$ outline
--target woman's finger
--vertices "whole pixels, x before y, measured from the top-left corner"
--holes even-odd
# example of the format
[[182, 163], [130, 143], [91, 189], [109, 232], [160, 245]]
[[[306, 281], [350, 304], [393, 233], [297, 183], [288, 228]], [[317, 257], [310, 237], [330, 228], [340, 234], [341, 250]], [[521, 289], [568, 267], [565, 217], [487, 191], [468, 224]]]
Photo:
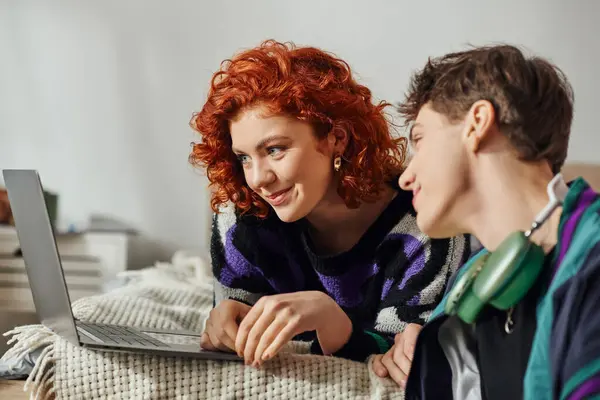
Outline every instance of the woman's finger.
[[223, 322], [221, 335], [220, 338], [231, 350], [235, 351], [235, 342], [237, 334], [238, 329], [238, 325], [235, 319], [230, 319]]
[[205, 349], [206, 350], [213, 351], [217, 350], [215, 346], [212, 343], [209, 338], [209, 336], [207, 333], [203, 333], [201, 337], [200, 344], [201, 348]]
[[288, 322], [285, 326], [279, 333], [273, 341], [267, 348], [263, 354], [262, 360], [265, 361], [274, 357], [281, 349], [285, 345], [297, 334], [298, 321], [294, 319]]
[[243, 352], [243, 355], [246, 361], [246, 364], [253, 364], [255, 360], [256, 349], [265, 331], [267, 331], [271, 324], [275, 319], [276, 315], [263, 309], [263, 312], [253, 325], [252, 328], [248, 334]]
[[219, 330], [217, 335], [218, 339], [222, 345], [226, 346], [226, 351], [235, 351], [235, 337], [231, 338], [225, 330], [224, 328], [219, 329]]
[[228, 348], [219, 338], [216, 332], [212, 329], [207, 332], [204, 332], [207, 334], [212, 345], [216, 350], [223, 351], [225, 352], [229, 350], [229, 346]]
[[275, 339], [288, 323], [285, 319], [280, 316], [275, 318], [265, 331], [263, 333], [257, 346], [255, 351], [254, 358], [259, 364], [263, 362], [263, 358], [265, 350], [273, 343]]
[[251, 309], [248, 313], [243, 319], [239, 327], [236, 335], [235, 344], [235, 350], [239, 357], [244, 357], [244, 352], [246, 345], [248, 335], [252, 329], [255, 323], [260, 317], [262, 313], [263, 309], [263, 302], [259, 301]]

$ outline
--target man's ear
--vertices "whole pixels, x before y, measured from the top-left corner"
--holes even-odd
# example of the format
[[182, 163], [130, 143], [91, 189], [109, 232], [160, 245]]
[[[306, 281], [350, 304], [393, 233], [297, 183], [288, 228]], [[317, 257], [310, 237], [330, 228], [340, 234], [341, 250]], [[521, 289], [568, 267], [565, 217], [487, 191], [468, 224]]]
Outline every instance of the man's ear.
[[488, 100], [478, 100], [473, 104], [469, 110], [465, 120], [466, 124], [465, 125], [464, 138], [471, 151], [476, 152], [480, 150], [482, 143], [484, 143], [486, 139], [489, 139], [492, 130], [496, 123], [495, 111], [493, 105]]

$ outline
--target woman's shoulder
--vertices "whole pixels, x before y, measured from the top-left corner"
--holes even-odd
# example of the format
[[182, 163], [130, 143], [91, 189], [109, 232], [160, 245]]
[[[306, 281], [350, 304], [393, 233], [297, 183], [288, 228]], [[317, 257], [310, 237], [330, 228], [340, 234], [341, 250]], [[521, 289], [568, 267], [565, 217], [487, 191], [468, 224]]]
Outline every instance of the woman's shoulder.
[[233, 203], [229, 202], [227, 204], [221, 205], [217, 211], [213, 213], [213, 223], [217, 223], [225, 229], [229, 229], [235, 226], [239, 226], [251, 228], [264, 229], [271, 229], [281, 227], [283, 223], [276, 215], [274, 212], [269, 212], [266, 217], [260, 217], [252, 214], [242, 213]]
[[292, 227], [286, 226], [291, 224], [286, 224], [281, 221], [274, 212], [270, 212], [267, 216], [263, 218], [253, 215], [241, 213], [234, 205], [228, 203], [220, 208], [213, 216], [213, 223], [212, 225], [213, 235], [220, 237], [223, 242], [229, 241], [239, 249], [244, 249], [252, 252], [261, 250], [266, 252], [266, 248], [271, 249], [284, 246], [292, 233]]

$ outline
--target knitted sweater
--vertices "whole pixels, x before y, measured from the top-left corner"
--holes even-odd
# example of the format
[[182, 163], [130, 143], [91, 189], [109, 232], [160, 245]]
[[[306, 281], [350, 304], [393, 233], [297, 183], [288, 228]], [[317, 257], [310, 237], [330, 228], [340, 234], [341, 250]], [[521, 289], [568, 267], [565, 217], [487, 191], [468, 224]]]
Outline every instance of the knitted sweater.
[[[412, 193], [399, 190], [397, 195], [369, 228], [354, 247], [343, 253], [331, 256], [317, 256], [306, 230], [307, 226], [304, 220], [294, 223], [284, 223], [273, 213], [264, 219], [236, 214], [232, 205], [225, 207], [213, 216], [211, 252], [215, 285], [215, 305], [224, 299], [233, 299], [252, 305], [262, 296], [301, 291], [317, 290], [327, 293], [346, 313], [354, 325], [351, 337], [345, 346], [333, 355], [363, 362], [369, 355], [386, 352], [392, 345], [395, 334], [402, 331], [408, 323], [424, 324], [443, 295], [448, 279], [469, 256], [469, 242], [465, 236], [448, 239], [432, 240], [420, 231], [416, 223], [416, 215], [412, 205]], [[306, 332], [295, 339], [312, 341], [311, 352], [322, 354], [315, 332]]]

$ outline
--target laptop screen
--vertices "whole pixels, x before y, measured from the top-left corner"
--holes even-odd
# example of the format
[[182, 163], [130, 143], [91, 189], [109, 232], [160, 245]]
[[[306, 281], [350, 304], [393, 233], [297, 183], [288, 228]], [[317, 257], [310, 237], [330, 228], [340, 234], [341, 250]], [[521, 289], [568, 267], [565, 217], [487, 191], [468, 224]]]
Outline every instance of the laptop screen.
[[42, 186], [38, 173], [34, 170], [2, 170], [13, 216], [38, 318], [46, 326], [72, 343], [79, 345], [79, 340], [73, 317], [70, 300], [52, 227], [45, 202]]

